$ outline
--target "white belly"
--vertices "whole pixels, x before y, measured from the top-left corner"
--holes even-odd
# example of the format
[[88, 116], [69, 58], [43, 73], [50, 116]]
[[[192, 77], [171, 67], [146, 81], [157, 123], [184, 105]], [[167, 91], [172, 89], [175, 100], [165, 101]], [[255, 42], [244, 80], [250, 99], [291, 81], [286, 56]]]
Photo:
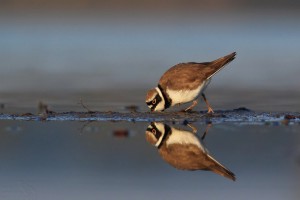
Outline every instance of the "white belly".
[[167, 89], [166, 91], [169, 96], [172, 100], [172, 106], [177, 105], [175, 104], [186, 103], [195, 100], [197, 97], [198, 99], [199, 94], [204, 91], [210, 82], [210, 79], [204, 82], [197, 88], [193, 90], [181, 90], [175, 91], [177, 90], [172, 90], [168, 88]]
[[172, 133], [169, 138], [168, 138], [166, 142], [167, 146], [173, 144], [178, 144], [187, 145], [191, 144], [195, 145], [204, 151], [205, 151], [204, 147], [203, 146], [198, 139], [193, 133], [187, 131], [175, 129], [176, 128], [172, 128]]

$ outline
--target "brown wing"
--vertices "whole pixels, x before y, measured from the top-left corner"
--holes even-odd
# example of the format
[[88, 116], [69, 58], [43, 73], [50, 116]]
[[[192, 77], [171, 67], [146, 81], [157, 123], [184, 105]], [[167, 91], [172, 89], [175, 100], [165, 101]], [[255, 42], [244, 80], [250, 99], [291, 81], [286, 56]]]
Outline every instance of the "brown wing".
[[159, 151], [160, 154], [164, 160], [174, 167], [178, 169], [185, 170], [208, 170], [232, 180], [235, 180], [235, 175], [216, 160], [215, 159], [204, 152], [198, 147], [195, 145], [193, 145], [171, 144], [167, 148], [165, 144]]
[[206, 169], [207, 167], [208, 166], [203, 163], [198, 161], [205, 159], [205, 155], [203, 151], [198, 147], [196, 145], [188, 144], [190, 145], [176, 144], [171, 144], [167, 146], [165, 145], [160, 148], [159, 151], [160, 154], [165, 161], [174, 167], [178, 169], [185, 170], [197, 170]]
[[236, 53], [235, 52], [211, 62], [197, 63], [193, 62], [185, 63], [181, 63], [176, 65], [172, 67], [164, 73], [159, 82], [160, 85], [165, 89], [168, 87], [178, 90], [185, 89], [193, 89], [201, 84], [206, 80], [210, 78], [221, 69], [228, 63], [232, 61], [235, 57]]
[[168, 87], [176, 90], [187, 89], [193, 89], [203, 83], [206, 79], [206, 75], [207, 71], [209, 68], [202, 64], [198, 63], [181, 63], [174, 66], [164, 73], [159, 82], [160, 85], [165, 89]]

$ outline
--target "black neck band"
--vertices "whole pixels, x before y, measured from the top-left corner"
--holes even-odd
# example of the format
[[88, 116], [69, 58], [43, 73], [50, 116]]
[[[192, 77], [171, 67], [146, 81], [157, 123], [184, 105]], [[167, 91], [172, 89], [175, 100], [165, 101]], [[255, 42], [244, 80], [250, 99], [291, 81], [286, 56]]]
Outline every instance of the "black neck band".
[[157, 147], [159, 149], [162, 145], [164, 142], [164, 141], [167, 137], [167, 135], [171, 134], [171, 128], [166, 124], [164, 124], [165, 132], [165, 134], [161, 137], [163, 137], [160, 143]]
[[164, 109], [166, 109], [170, 107], [172, 102], [172, 101], [168, 96], [161, 86], [162, 85], [158, 84], [158, 88], [159, 88], [162, 94], [163, 98], [165, 102]]

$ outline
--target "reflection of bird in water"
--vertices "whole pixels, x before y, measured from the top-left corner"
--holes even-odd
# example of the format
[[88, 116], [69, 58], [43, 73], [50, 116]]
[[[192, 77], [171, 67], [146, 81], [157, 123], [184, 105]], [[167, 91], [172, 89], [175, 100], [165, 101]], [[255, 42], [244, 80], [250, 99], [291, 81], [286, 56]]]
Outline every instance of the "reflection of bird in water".
[[216, 160], [211, 156], [201, 142], [195, 135], [194, 133], [187, 131], [174, 128], [162, 123], [155, 122], [150, 124], [146, 131], [146, 138], [148, 142], [156, 146], [162, 158], [168, 163], [178, 169], [185, 170], [207, 170], [212, 171], [218, 174], [228, 178], [235, 181], [235, 175]]

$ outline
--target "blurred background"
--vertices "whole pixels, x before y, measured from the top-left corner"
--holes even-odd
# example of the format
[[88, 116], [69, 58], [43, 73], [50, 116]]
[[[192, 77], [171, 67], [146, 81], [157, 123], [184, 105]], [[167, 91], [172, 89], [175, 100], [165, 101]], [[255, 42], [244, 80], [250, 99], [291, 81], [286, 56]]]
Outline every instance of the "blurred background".
[[[146, 90], [156, 85], [161, 75], [170, 67], [180, 62], [201, 62], [210, 61], [235, 51], [238, 55], [233, 62], [215, 76], [206, 94], [214, 109], [232, 109], [244, 106], [255, 111], [300, 111], [300, 1], [292, 0], [150, 0], [8, 0], [0, 0], [0, 112], [5, 117], [7, 113], [39, 113], [37, 107], [48, 107], [52, 111], [87, 111], [79, 102], [80, 98], [93, 111], [107, 111], [130, 112], [128, 104], [140, 111], [149, 111], [144, 102]], [[68, 122], [20, 121], [8, 116], [7, 120], [0, 120], [0, 199], [87, 199], [100, 199], [141, 199], [214, 199], [299, 199], [300, 152], [299, 145], [299, 122], [286, 126], [278, 123], [264, 125], [232, 124], [214, 124], [205, 141], [205, 145], [217, 159], [237, 175], [237, 181], [233, 183], [212, 173], [198, 172], [192, 173], [175, 170], [161, 159], [155, 148], [146, 143], [144, 136], [148, 123], [110, 122]], [[125, 130], [130, 133], [127, 139], [113, 137], [114, 130]], [[206, 125], [196, 124], [200, 136]], [[200, 102], [196, 110], [206, 109], [205, 102]]]
[[300, 25], [299, 21], [300, 2], [295, 0], [276, 1], [268, 0], [259, 1], [247, 0], [240, 1], [234, 0], [209, 0], [198, 1], [168, 0], [164, 1], [128, 0], [97, 1], [92, 0], [0, 0], [0, 92], [39, 91], [73, 91], [115, 89], [146, 89], [156, 85], [161, 75], [170, 67], [180, 62], [194, 61], [199, 62], [210, 61], [235, 51], [237, 52], [237, 58], [214, 78], [213, 87], [220, 88], [229, 87], [242, 90], [248, 89], [276, 90], [281, 91], [286, 90], [299, 92], [300, 56]]

